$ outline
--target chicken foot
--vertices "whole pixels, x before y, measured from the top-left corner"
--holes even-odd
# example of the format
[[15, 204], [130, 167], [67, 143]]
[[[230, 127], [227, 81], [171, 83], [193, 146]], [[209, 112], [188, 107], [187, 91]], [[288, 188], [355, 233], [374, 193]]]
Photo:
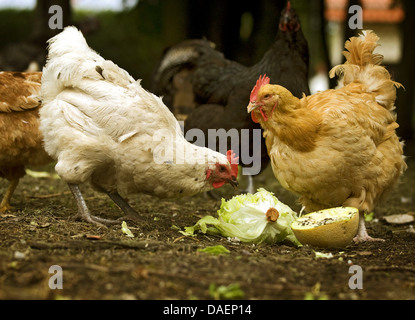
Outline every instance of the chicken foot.
[[68, 183], [69, 188], [71, 191], [77, 203], [78, 209], [78, 217], [88, 222], [102, 226], [104, 226], [108, 224], [115, 224], [120, 223], [116, 220], [105, 219], [91, 215], [89, 210], [83, 197], [78, 185], [74, 184]]
[[123, 220], [127, 219], [130, 220], [143, 222], [138, 213], [116, 192], [105, 192], [123, 212], [124, 212], [125, 216], [115, 220], [107, 219], [91, 215], [89, 210], [79, 188], [78, 184], [68, 184], [69, 188], [74, 196], [77, 203], [78, 209], [78, 216], [82, 219], [88, 222], [100, 225], [117, 224]]
[[353, 240], [355, 243], [359, 243], [369, 241], [386, 241], [383, 239], [377, 238], [373, 238], [370, 236], [368, 234], [365, 224], [364, 213], [362, 212], [360, 212], [359, 221], [359, 225], [357, 234], [353, 239]]
[[13, 208], [10, 204], [10, 200], [19, 182], [19, 178], [17, 178], [10, 180], [10, 182], [8, 188], [0, 204], [0, 213], [4, 213], [8, 211], [13, 209]]
[[374, 238], [368, 235], [366, 227], [364, 218], [365, 214], [368, 210], [367, 199], [368, 194], [365, 188], [362, 189], [359, 196], [349, 197], [341, 206], [348, 206], [356, 208], [360, 208], [359, 211], [359, 222], [357, 234], [353, 239], [354, 243], [359, 243], [369, 241], [384, 241], [384, 239]]

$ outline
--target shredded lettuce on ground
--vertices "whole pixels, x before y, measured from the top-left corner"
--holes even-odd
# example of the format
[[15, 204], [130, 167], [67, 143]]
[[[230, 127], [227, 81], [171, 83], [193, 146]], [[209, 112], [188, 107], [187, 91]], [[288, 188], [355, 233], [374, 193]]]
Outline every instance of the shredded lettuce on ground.
[[[227, 201], [222, 198], [221, 208], [217, 211], [218, 218], [211, 216], [206, 216], [199, 220], [194, 226], [185, 228], [181, 233], [185, 235], [194, 235], [196, 231], [209, 234], [220, 235], [227, 237], [238, 238], [241, 242], [260, 243], [273, 243], [280, 242], [286, 239], [291, 241], [297, 245], [301, 245], [295, 237], [290, 227], [292, 222], [297, 219], [297, 214], [291, 208], [280, 201], [270, 192], [261, 188], [254, 194], [246, 194], [235, 196]], [[279, 215], [278, 219], [274, 222], [267, 221], [266, 214], [269, 208], [274, 208], [278, 211]]]

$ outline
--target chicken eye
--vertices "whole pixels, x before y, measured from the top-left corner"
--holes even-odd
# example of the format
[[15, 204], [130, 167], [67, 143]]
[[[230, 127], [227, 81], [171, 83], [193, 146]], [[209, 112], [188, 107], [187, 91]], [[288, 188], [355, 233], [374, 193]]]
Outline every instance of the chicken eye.
[[270, 98], [270, 94], [266, 94], [263, 98], [265, 99], [269, 99]]
[[219, 168], [219, 172], [223, 173], [224, 171], [225, 173], [226, 169], [224, 166], [220, 166]]

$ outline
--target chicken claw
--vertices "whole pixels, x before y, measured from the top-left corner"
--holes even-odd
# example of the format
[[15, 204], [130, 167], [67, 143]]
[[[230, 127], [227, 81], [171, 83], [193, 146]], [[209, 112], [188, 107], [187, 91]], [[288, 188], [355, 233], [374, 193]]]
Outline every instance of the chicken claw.
[[94, 216], [91, 215], [80, 190], [78, 185], [74, 184], [68, 183], [69, 188], [74, 196], [75, 199], [77, 203], [78, 209], [78, 215], [81, 219], [91, 223], [96, 224], [100, 226], [104, 226], [108, 224], [115, 224], [120, 223], [116, 220], [114, 220], [106, 219]]
[[79, 188], [78, 184], [72, 184], [68, 183], [69, 188], [73, 194], [78, 206], [78, 216], [85, 221], [93, 223], [102, 226], [113, 224], [117, 224], [124, 220], [130, 220], [138, 222], [143, 222], [143, 220], [135, 210], [128, 204], [126, 200], [121, 197], [117, 192], [112, 193], [106, 192], [107, 194], [122, 211], [124, 212], [125, 216], [115, 220], [107, 219], [91, 215]]
[[4, 213], [13, 209], [13, 208], [10, 204], [10, 200], [18, 184], [19, 180], [20, 179], [14, 179], [12, 180], [11, 180], [7, 190], [0, 204], [0, 214]]
[[368, 241], [379, 241], [383, 242], [386, 240], [379, 238], [372, 238], [372, 237], [368, 235], [367, 230], [365, 224], [364, 218], [364, 214], [361, 213], [359, 219], [359, 226], [357, 234], [353, 239], [354, 242], [356, 243], [360, 243]]
[[357, 245], [357, 243], [361, 243], [371, 241], [376, 241], [383, 242], [386, 240], [379, 238], [374, 238], [368, 235], [366, 236], [362, 235], [364, 236], [358, 234], [357, 236], [353, 238], [353, 240]]

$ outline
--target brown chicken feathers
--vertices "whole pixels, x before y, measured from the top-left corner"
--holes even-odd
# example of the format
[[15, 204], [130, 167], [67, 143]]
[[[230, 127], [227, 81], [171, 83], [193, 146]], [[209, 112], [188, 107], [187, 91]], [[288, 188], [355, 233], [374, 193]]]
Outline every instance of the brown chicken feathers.
[[363, 213], [371, 212], [397, 182], [406, 167], [403, 154], [403, 146], [396, 134], [395, 130], [398, 126], [394, 109], [397, 88], [402, 85], [393, 81], [385, 67], [381, 66], [383, 56], [373, 52], [377, 46], [378, 36], [372, 31], [363, 31], [360, 37], [353, 37], [346, 42], [344, 54], [347, 60], [344, 64], [334, 67], [330, 72], [330, 77], [340, 76], [338, 88], [317, 93], [300, 99], [294, 96], [284, 87], [269, 84], [269, 79], [265, 77], [260, 78], [252, 92], [248, 109], [254, 122], [259, 122], [264, 129], [266, 144], [274, 174], [283, 187], [301, 196], [299, 200], [308, 212], [336, 206], [350, 206], [358, 208], [361, 213], [359, 228], [355, 241], [373, 240], [368, 235], [364, 224]]
[[31, 73], [11, 72], [0, 72], [0, 177], [5, 178], [9, 181], [9, 186], [0, 204], [0, 213], [11, 209], [10, 200], [16, 187], [18, 186], [19, 179], [25, 175], [25, 165], [42, 165], [51, 161], [51, 159], [44, 150], [42, 144], [42, 136], [39, 130], [40, 87], [41, 76], [40, 72]]

